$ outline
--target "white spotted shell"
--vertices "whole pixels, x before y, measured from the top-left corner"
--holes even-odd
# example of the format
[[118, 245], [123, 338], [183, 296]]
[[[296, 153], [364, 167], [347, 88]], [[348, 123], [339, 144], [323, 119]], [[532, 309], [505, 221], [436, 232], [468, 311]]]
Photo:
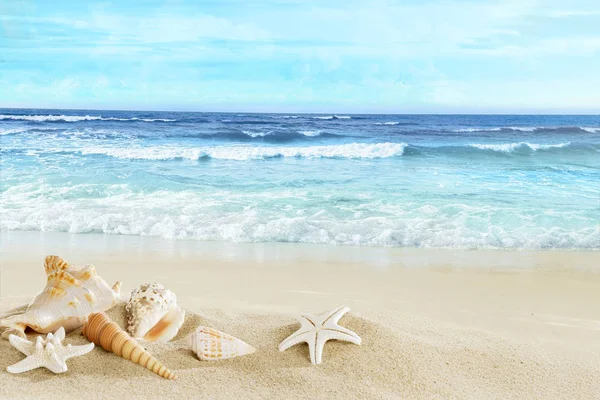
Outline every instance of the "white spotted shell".
[[152, 342], [156, 341], [167, 342], [176, 336], [184, 321], [185, 315], [185, 311], [177, 305], [177, 299], [175, 294], [160, 284], [156, 283], [142, 285], [133, 291], [130, 299], [126, 305], [127, 319], [127, 330], [132, 337], [146, 340]]

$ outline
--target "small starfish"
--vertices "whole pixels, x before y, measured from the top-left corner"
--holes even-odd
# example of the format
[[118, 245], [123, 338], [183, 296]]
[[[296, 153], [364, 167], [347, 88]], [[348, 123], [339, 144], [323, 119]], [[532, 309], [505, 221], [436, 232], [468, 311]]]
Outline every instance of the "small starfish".
[[86, 345], [74, 346], [70, 344], [63, 346], [62, 341], [65, 337], [65, 329], [62, 327], [53, 334], [49, 332], [46, 338], [38, 336], [35, 344], [32, 342], [13, 334], [9, 335], [9, 342], [18, 350], [28, 357], [15, 364], [7, 367], [7, 371], [14, 374], [24, 372], [41, 367], [44, 367], [55, 373], [63, 373], [67, 371], [66, 360], [73, 357], [83, 355], [91, 351], [94, 347], [94, 343], [90, 343]]
[[361, 338], [354, 332], [348, 329], [338, 325], [339, 319], [351, 309], [347, 307], [341, 306], [334, 310], [317, 316], [308, 314], [302, 314], [298, 320], [302, 326], [298, 330], [283, 341], [279, 346], [279, 350], [283, 351], [299, 343], [306, 342], [309, 347], [310, 358], [313, 365], [321, 364], [323, 347], [327, 341], [332, 339], [350, 342], [359, 345], [361, 344]]

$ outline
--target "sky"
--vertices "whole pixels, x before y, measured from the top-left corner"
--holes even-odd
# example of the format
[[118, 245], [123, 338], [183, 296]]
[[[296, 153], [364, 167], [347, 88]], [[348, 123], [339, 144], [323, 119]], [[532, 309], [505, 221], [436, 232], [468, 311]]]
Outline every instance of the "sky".
[[548, 1], [522, 0], [435, 0], [409, 1], [297, 0], [119, 1], [40, 0], [36, 1], [0, 0], [0, 107], [213, 111], [406, 113], [600, 113], [600, 4], [598, 0]]

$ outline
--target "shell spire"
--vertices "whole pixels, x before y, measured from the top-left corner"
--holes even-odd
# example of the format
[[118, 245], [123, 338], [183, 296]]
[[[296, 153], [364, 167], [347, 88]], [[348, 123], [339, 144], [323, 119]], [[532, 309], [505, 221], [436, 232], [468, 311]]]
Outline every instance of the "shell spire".
[[89, 340], [97, 345], [99, 345], [107, 351], [112, 352], [121, 357], [138, 364], [167, 379], [176, 379], [175, 374], [168, 369], [159, 361], [151, 355], [134, 339], [126, 332], [122, 329], [103, 312], [90, 314], [87, 321], [82, 330], [82, 334]]

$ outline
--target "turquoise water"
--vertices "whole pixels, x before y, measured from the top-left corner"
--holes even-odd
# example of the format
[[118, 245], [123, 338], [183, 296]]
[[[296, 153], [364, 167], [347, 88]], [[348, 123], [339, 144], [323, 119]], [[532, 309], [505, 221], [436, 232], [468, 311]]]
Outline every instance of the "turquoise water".
[[220, 240], [239, 242], [298, 242], [352, 245], [469, 248], [557, 248], [600, 249], [600, 116], [319, 115], [238, 114], [0, 109], [1, 178], [0, 229], [160, 236], [171, 239]]

